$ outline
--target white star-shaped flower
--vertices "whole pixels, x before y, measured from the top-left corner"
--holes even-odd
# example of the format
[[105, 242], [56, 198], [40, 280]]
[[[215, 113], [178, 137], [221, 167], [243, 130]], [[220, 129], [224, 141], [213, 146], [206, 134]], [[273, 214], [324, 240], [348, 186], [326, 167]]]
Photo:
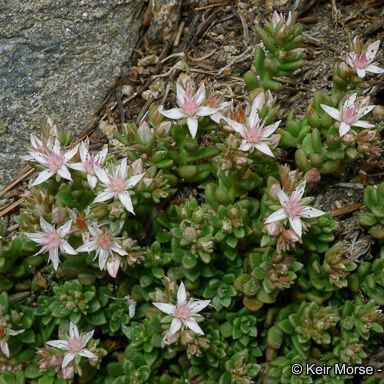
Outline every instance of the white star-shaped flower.
[[168, 110], [160, 108], [159, 112], [163, 115], [171, 119], [177, 120], [185, 118], [187, 119], [187, 125], [192, 137], [195, 138], [198, 127], [198, 118], [204, 116], [209, 116], [215, 114], [218, 110], [214, 108], [203, 106], [206, 97], [205, 87], [203, 83], [199, 88], [195, 94], [190, 87], [186, 91], [178, 82], [176, 85], [176, 97], [179, 108], [175, 108]]
[[113, 277], [116, 277], [120, 266], [120, 256], [128, 255], [119, 243], [116, 237], [121, 231], [122, 225], [118, 226], [113, 232], [107, 227], [99, 228], [95, 225], [89, 225], [88, 229], [91, 235], [87, 242], [78, 248], [76, 252], [89, 252], [96, 251], [95, 259], [98, 258], [99, 266], [100, 270], [107, 269], [108, 273]]
[[85, 334], [80, 334], [77, 327], [75, 323], [70, 322], [69, 329], [69, 335], [66, 340], [56, 340], [48, 341], [46, 344], [53, 347], [66, 351], [62, 364], [63, 369], [66, 367], [74, 360], [78, 357], [85, 357], [92, 360], [97, 360], [98, 356], [87, 349], [86, 350], [86, 346], [94, 334], [94, 330]]
[[239, 149], [243, 151], [247, 151], [255, 149], [269, 156], [275, 157], [274, 156], [270, 148], [272, 146], [276, 146], [279, 139], [279, 135], [272, 135], [277, 129], [281, 121], [278, 121], [270, 125], [265, 127], [259, 117], [258, 112], [261, 106], [260, 107], [261, 97], [256, 97], [253, 102], [251, 107], [249, 116], [245, 120], [244, 124], [240, 123], [228, 118], [226, 120], [230, 127], [240, 134], [243, 139]]
[[377, 54], [378, 50], [380, 46], [380, 39], [368, 45], [366, 49], [363, 48], [363, 43], [355, 37], [353, 43], [354, 51], [347, 54], [346, 63], [352, 68], [356, 70], [357, 74], [360, 78], [364, 78], [367, 72], [379, 74], [384, 73], [384, 69], [377, 66], [373, 61]]
[[209, 305], [210, 300], [201, 300], [191, 299], [187, 302], [187, 294], [183, 282], [181, 282], [177, 293], [177, 301], [176, 305], [165, 303], [154, 302], [153, 305], [154, 305], [163, 312], [173, 317], [169, 331], [167, 333], [168, 338], [180, 330], [183, 325], [195, 333], [200, 335], [204, 334], [194, 317], [199, 312]]
[[8, 340], [10, 336], [15, 336], [24, 332], [25, 331], [24, 329], [18, 330], [14, 330], [10, 329], [7, 325], [7, 323], [4, 318], [0, 315], [0, 349], [8, 359], [10, 357], [10, 353], [8, 344]]
[[334, 119], [340, 123], [339, 130], [339, 134], [342, 138], [351, 128], [353, 126], [364, 128], [369, 128], [374, 127], [374, 125], [360, 119], [374, 109], [376, 105], [367, 105], [369, 101], [369, 98], [365, 97], [356, 102], [357, 95], [356, 93], [347, 97], [342, 106], [341, 110], [322, 104], [321, 105], [322, 109], [329, 115]]
[[303, 224], [301, 218], [312, 218], [321, 216], [326, 213], [322, 211], [305, 205], [305, 199], [301, 199], [305, 191], [306, 182], [304, 181], [297, 186], [289, 197], [284, 191], [279, 188], [277, 191], [277, 196], [282, 207], [282, 208], [268, 216], [264, 223], [267, 224], [284, 220], [288, 218], [291, 227], [298, 236], [301, 237]]
[[41, 254], [48, 252], [49, 254], [49, 259], [52, 263], [55, 271], [57, 270], [59, 263], [59, 251], [68, 254], [73, 255], [78, 254], [72, 247], [65, 239], [66, 235], [68, 234], [71, 229], [72, 224], [72, 220], [69, 220], [68, 222], [56, 229], [43, 218], [41, 216], [40, 221], [40, 225], [43, 231], [44, 232], [30, 233], [24, 233], [26, 237], [30, 239], [34, 242], [43, 246], [40, 250], [36, 255]]
[[108, 152], [108, 147], [104, 146], [102, 150], [95, 154], [91, 154], [89, 151], [89, 142], [88, 138], [80, 144], [79, 150], [81, 162], [75, 163], [69, 163], [67, 167], [77, 170], [81, 172], [86, 173], [87, 177], [88, 183], [93, 190], [97, 183], [97, 179], [94, 167], [96, 166], [100, 167], [105, 160]]
[[145, 173], [138, 174], [128, 178], [128, 171], [127, 160], [125, 157], [118, 166], [112, 167], [111, 171], [107, 173], [105, 170], [95, 165], [94, 168], [96, 175], [103, 185], [104, 191], [98, 194], [94, 201], [94, 203], [106, 201], [116, 197], [130, 213], [134, 214], [134, 211], [131, 198], [128, 190], [132, 189], [143, 177]]
[[46, 144], [42, 143], [35, 135], [31, 135], [31, 143], [35, 151], [30, 151], [28, 157], [23, 157], [37, 162], [45, 168], [38, 176], [31, 185], [37, 185], [43, 183], [51, 177], [56, 174], [67, 180], [72, 180], [71, 175], [67, 167], [69, 161], [74, 157], [78, 150], [78, 145], [68, 151], [64, 151], [61, 146], [59, 141], [56, 138], [52, 146], [50, 143]]

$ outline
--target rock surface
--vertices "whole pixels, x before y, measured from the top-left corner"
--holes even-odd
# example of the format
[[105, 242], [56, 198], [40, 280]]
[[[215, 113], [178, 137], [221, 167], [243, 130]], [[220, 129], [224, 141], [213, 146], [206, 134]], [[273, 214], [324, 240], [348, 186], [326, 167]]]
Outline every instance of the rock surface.
[[41, 123], [49, 116], [55, 120], [59, 126], [77, 133], [84, 129], [102, 102], [113, 82], [120, 75], [123, 65], [127, 62], [138, 39], [141, 21], [140, 12], [143, 5], [143, 0], [2, 0], [0, 11], [0, 188], [10, 181], [18, 172], [22, 163], [19, 159], [29, 141], [30, 131], [38, 131]]

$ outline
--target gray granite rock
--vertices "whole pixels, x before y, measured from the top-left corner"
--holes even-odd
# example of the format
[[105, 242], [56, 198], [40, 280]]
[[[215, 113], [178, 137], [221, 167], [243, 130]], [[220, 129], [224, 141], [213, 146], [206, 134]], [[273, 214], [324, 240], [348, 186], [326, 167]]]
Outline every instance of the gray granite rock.
[[143, 0], [2, 0], [0, 11], [0, 188], [8, 182], [16, 175], [21, 165], [19, 157], [29, 140], [30, 131], [38, 131], [41, 123], [49, 116], [55, 120], [59, 126], [77, 133], [84, 129], [99, 106], [114, 81], [120, 74], [123, 66], [128, 60], [137, 41], [141, 22], [140, 11], [143, 5]]

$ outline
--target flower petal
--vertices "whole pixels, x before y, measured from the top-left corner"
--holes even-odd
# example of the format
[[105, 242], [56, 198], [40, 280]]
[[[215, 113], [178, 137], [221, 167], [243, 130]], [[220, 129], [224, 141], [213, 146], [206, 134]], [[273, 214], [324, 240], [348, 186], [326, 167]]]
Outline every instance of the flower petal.
[[56, 232], [55, 228], [49, 223], [41, 216], [40, 219], [40, 225], [44, 232], [48, 233], [51, 232]]
[[203, 330], [199, 327], [198, 323], [193, 319], [189, 320], [187, 320], [183, 322], [185, 325], [195, 333], [197, 334], [204, 335], [204, 334]]
[[302, 223], [299, 217], [289, 217], [289, 220], [291, 228], [292, 228], [297, 235], [301, 238], [302, 234]]
[[110, 192], [106, 191], [97, 195], [97, 196], [93, 202], [94, 203], [103, 202], [109, 200], [115, 196], [115, 194], [114, 192]]
[[108, 259], [106, 264], [107, 270], [110, 276], [116, 278], [120, 265], [120, 257], [119, 257], [115, 255], [113, 258], [110, 258]]
[[52, 262], [54, 270], [57, 271], [59, 263], [60, 262], [58, 252], [58, 248], [53, 248], [49, 249], [49, 260]]
[[321, 105], [322, 109], [329, 115], [337, 121], [341, 121], [341, 113], [338, 109], [322, 104]]
[[239, 147], [239, 150], [247, 152], [248, 151], [253, 148], [255, 147], [250, 143], [245, 140], [243, 140]]
[[188, 307], [193, 314], [195, 314], [199, 312], [209, 305], [211, 301], [212, 300], [196, 300], [189, 303], [188, 302]]
[[184, 103], [186, 95], [185, 91], [181, 84], [178, 81], [176, 84], [176, 99], [177, 103], [181, 109], [182, 108], [184, 107]]
[[68, 222], [63, 225], [59, 227], [57, 231], [59, 235], [63, 238], [67, 235], [71, 228], [72, 224], [72, 220], [69, 220]]
[[62, 368], [65, 368], [67, 366], [75, 359], [76, 355], [77, 354], [72, 353], [69, 353], [65, 354], [62, 364]]
[[173, 315], [173, 314], [175, 310], [175, 306], [171, 304], [163, 303], [154, 302], [153, 305], [163, 312], [169, 315]]
[[305, 189], [306, 185], [306, 181], [302, 181], [298, 186], [297, 185], [291, 196], [292, 199], [297, 200], [301, 200], [304, 194]]
[[174, 109], [166, 110], [160, 109], [159, 112], [164, 116], [170, 119], [178, 120], [183, 118], [187, 117], [187, 116], [182, 109], [178, 108], [172, 108]]
[[370, 65], [369, 65], [364, 69], [368, 72], [378, 74], [384, 73], [384, 69], [372, 64]]
[[41, 172], [40, 172], [38, 176], [34, 181], [32, 184], [32, 186], [35, 186], [40, 184], [44, 182], [50, 178], [50, 177], [54, 175], [54, 172], [53, 172], [49, 170], [45, 170]]
[[197, 105], [200, 106], [204, 101], [206, 96], [205, 85], [203, 82], [198, 89], [194, 96], [194, 100], [195, 100]]
[[366, 74], [366, 70], [364, 69], [357, 68], [356, 70], [358, 75], [360, 78], [364, 78]]
[[349, 109], [353, 108], [357, 97], [357, 94], [355, 93], [350, 95], [349, 95], [345, 100], [343, 104], [343, 110]]
[[65, 253], [71, 255], [76, 255], [77, 253], [73, 248], [68, 242], [64, 240], [60, 246], [60, 249]]
[[95, 240], [93, 241], [92, 241], [82, 245], [83, 246], [78, 247], [76, 251], [80, 253], [84, 252], [88, 252], [89, 253], [97, 249], [98, 246], [96, 240]]
[[0, 348], [6, 357], [9, 358], [10, 356], [9, 346], [8, 345], [7, 340], [0, 340]]
[[114, 242], [111, 247], [111, 250], [117, 253], [122, 256], [128, 254], [120, 245], [115, 242]]
[[52, 341], [47, 341], [46, 344], [53, 347], [64, 350], [69, 350], [69, 348], [68, 341], [64, 340], [50, 340]]
[[185, 287], [183, 282], [181, 282], [178, 289], [177, 296], [177, 303], [180, 304], [185, 304], [187, 300], [187, 295]]
[[325, 214], [325, 212], [315, 208], [307, 206], [306, 206], [302, 208], [302, 212], [300, 215], [301, 217], [308, 218], [312, 218], [321, 216]]
[[77, 162], [79, 163], [69, 163], [65, 164], [70, 168], [81, 172], [85, 172], [85, 167], [84, 169], [83, 163]]
[[84, 349], [77, 354], [80, 356], [85, 357], [89, 359], [96, 359], [98, 358], [96, 354], [93, 353], [87, 349]]
[[367, 106], [363, 108], [359, 109], [358, 113], [357, 115], [359, 119], [367, 114], [373, 110], [376, 106], [374, 105], [370, 105], [368, 106]]
[[265, 127], [262, 132], [263, 139], [264, 138], [268, 138], [269, 136], [275, 132], [281, 122], [281, 120], [278, 121], [270, 125]]
[[275, 221], [280, 221], [287, 218], [288, 217], [286, 212], [285, 209], [282, 208], [268, 216], [265, 221], [266, 224], [271, 223]]
[[82, 334], [81, 340], [82, 338], [82, 345], [84, 346], [88, 345], [87, 344], [93, 336], [93, 335], [95, 331], [93, 331], [95, 330], [91, 331], [83, 335]]
[[380, 46], [380, 40], [376, 40], [376, 41], [368, 45], [366, 52], [366, 57], [369, 62], [372, 62], [376, 55]]
[[70, 173], [65, 165], [63, 165], [59, 170], [58, 168], [57, 174], [61, 177], [67, 180], [72, 181], [72, 178]]
[[233, 129], [237, 132], [243, 137], [246, 130], [246, 127], [242, 124], [238, 123], [238, 122], [233, 120], [229, 118], [225, 118], [226, 123]]
[[94, 169], [95, 173], [98, 178], [104, 185], [108, 186], [110, 183], [110, 179], [108, 176], [107, 172], [102, 168], [96, 165], [94, 165]]
[[127, 210], [129, 212], [133, 214], [135, 214], [134, 211], [132, 201], [130, 196], [128, 192], [123, 192], [118, 194], [118, 197], [120, 201]]
[[352, 127], [348, 124], [344, 122], [341, 122], [339, 128], [339, 133], [340, 137], [343, 137], [351, 128]]
[[122, 159], [118, 167], [118, 174], [122, 179], [126, 179], [128, 174], [127, 159], [126, 157]]
[[88, 174], [87, 176], [87, 180], [89, 185], [91, 188], [92, 189], [94, 189], [96, 187], [97, 183], [98, 180], [96, 176], [93, 176]]
[[374, 124], [371, 124], [366, 121], [360, 120], [359, 120], [352, 124], [352, 126], [354, 126], [364, 128], [371, 128], [375, 126]]
[[275, 157], [269, 146], [265, 143], [259, 143], [254, 145], [254, 147], [259, 151], [266, 155], [273, 157]]
[[171, 324], [170, 328], [168, 332], [169, 336], [171, 336], [175, 334], [175, 333], [179, 331], [182, 325], [182, 323], [179, 319], [173, 318]]
[[283, 207], [286, 205], [289, 200], [289, 198], [287, 194], [280, 188], [277, 188], [276, 192], [278, 199], [280, 203]]
[[76, 324], [72, 322], [70, 322], [69, 327], [69, 333], [70, 339], [79, 339], [80, 337], [78, 329]]
[[215, 114], [217, 111], [217, 109], [215, 108], [206, 107], [202, 106], [203, 107], [199, 107], [196, 113], [196, 116], [209, 116]]
[[109, 256], [109, 252], [108, 250], [98, 249], [97, 253], [98, 261], [99, 266], [100, 270], [104, 270]]
[[65, 153], [64, 156], [63, 156], [66, 161], [68, 161], [74, 157], [78, 151], [79, 145], [78, 143], [76, 146]]
[[187, 125], [189, 130], [192, 137], [193, 138], [195, 138], [197, 132], [198, 126], [198, 121], [196, 118], [192, 117], [188, 117], [187, 120]]
[[128, 181], [128, 187], [131, 188], [133, 187], [140, 182], [140, 181], [145, 175], [145, 173], [140, 173], [142, 174], [135, 175], [129, 178]]

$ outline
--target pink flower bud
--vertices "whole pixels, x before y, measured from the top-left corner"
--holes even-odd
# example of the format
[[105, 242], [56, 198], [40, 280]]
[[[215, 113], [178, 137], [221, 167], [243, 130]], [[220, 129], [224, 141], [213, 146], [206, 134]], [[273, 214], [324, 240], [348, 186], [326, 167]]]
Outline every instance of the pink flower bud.
[[312, 168], [305, 173], [304, 178], [308, 183], [311, 183], [315, 184], [319, 182], [321, 178], [321, 175], [318, 169], [314, 168]]
[[280, 189], [281, 191], [281, 186], [278, 184], [273, 184], [270, 189], [269, 193], [272, 198], [277, 199], [278, 199], [277, 193]]
[[142, 144], [146, 145], [148, 144], [152, 141], [153, 137], [152, 131], [147, 123], [148, 122], [142, 122], [140, 125], [138, 130], [137, 133]]
[[282, 228], [279, 222], [273, 222], [271, 223], [266, 225], [266, 227], [267, 231], [270, 236], [278, 236], [281, 232]]
[[63, 223], [65, 218], [65, 214], [63, 209], [58, 207], [54, 207], [52, 211], [52, 222], [56, 224], [61, 224]]
[[282, 234], [284, 239], [288, 242], [290, 243], [294, 243], [298, 241], [299, 241], [300, 237], [291, 229], [287, 229], [289, 230], [284, 230]]
[[353, 135], [351, 134], [345, 134], [342, 138], [345, 143], [348, 144], [353, 144], [355, 141], [355, 139]]

